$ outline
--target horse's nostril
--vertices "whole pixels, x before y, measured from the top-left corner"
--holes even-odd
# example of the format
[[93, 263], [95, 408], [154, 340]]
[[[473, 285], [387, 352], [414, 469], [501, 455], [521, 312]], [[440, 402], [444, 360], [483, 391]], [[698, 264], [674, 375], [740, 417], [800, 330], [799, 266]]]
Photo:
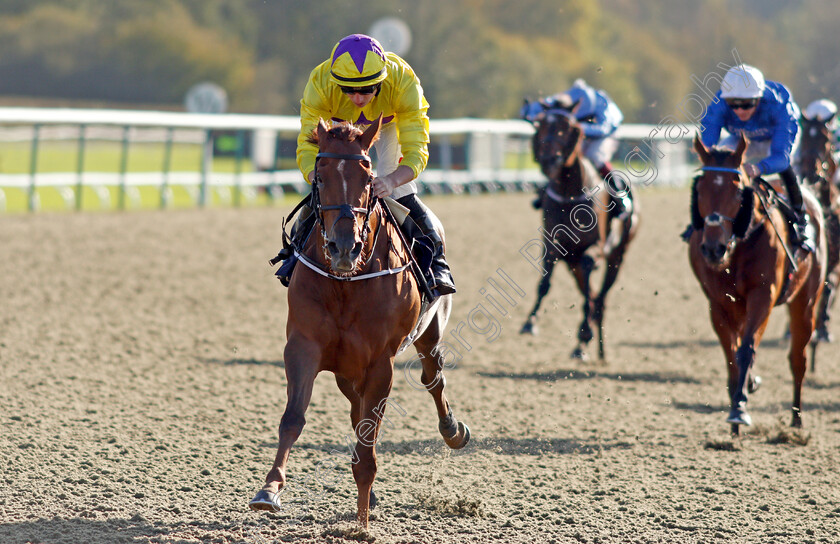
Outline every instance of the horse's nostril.
[[327, 243], [327, 248], [331, 255], [332, 254], [337, 254], [338, 252], [338, 247], [336, 243], [332, 241], [331, 241]]

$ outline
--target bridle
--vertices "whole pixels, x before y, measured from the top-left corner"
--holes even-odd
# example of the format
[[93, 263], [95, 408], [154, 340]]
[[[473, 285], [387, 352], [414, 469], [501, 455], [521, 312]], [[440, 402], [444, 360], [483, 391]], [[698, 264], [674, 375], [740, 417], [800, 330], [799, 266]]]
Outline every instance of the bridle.
[[539, 152], [541, 148], [549, 146], [558, 141], [557, 132], [555, 128], [557, 124], [557, 116], [561, 116], [571, 121], [575, 120], [571, 112], [564, 109], [548, 109], [544, 113], [547, 124], [547, 135], [544, 139], [540, 137], [539, 130], [535, 133], [533, 143], [533, 149], [535, 158], [542, 168], [544, 173], [547, 169], [565, 161], [566, 157], [562, 153], [544, 154]]
[[[803, 179], [813, 185], [818, 185], [825, 180], [824, 173], [828, 168], [828, 161], [825, 154], [831, 155], [833, 148], [831, 137], [825, 124], [815, 120], [807, 120], [808, 127], [803, 127], [804, 138], [800, 142], [799, 164]], [[804, 150], [806, 139], [816, 144]]]
[[[731, 247], [736, 243], [738, 239], [746, 238], [753, 229], [749, 228], [753, 222], [752, 217], [752, 207], [754, 195], [754, 190], [750, 187], [742, 187], [738, 190], [741, 194], [741, 205], [737, 214], [735, 217], [730, 217], [716, 211], [711, 213], [704, 217], [699, 216], [699, 212], [692, 211], [692, 213], [697, 213], [697, 217], [702, 223], [702, 227], [709, 226], [719, 226], [725, 221], [729, 222], [732, 227], [732, 232], [726, 246]], [[741, 179], [742, 171], [737, 168], [718, 166], [703, 166], [699, 169], [704, 172], [717, 172], [728, 173], [737, 175]], [[696, 203], [692, 202], [692, 207], [696, 207]], [[696, 187], [694, 191], [696, 194]]]
[[[324, 222], [323, 211], [339, 210], [339, 213], [329, 230], [333, 229], [339, 220], [343, 218], [355, 219], [355, 214], [364, 214], [364, 221], [361, 235], [362, 243], [366, 243], [370, 229], [369, 221], [371, 213], [378, 201], [373, 195], [371, 183], [373, 179], [370, 156], [363, 154], [351, 154], [320, 152], [316, 155], [315, 168], [315, 182], [312, 186], [311, 197], [312, 206], [316, 219], [321, 226], [321, 231], [324, 242], [328, 242], [327, 230]], [[367, 184], [368, 188], [367, 207], [354, 207], [346, 203], [325, 206], [321, 204], [318, 186], [322, 179], [318, 171], [318, 161], [322, 158], [327, 158], [359, 161], [364, 165], [368, 175]]]
[[[325, 251], [329, 240], [324, 226], [323, 211], [339, 210], [339, 217], [333, 222], [333, 228], [339, 219], [344, 218], [354, 219], [356, 214], [364, 214], [364, 224], [362, 234], [362, 241], [366, 244], [370, 228], [370, 219], [371, 213], [381, 200], [373, 195], [371, 183], [373, 179], [370, 156], [363, 154], [348, 154], [320, 152], [316, 155], [315, 170], [315, 181], [312, 185], [311, 200], [311, 207], [321, 228]], [[368, 195], [366, 207], [354, 207], [346, 203], [335, 205], [322, 206], [318, 186], [322, 181], [318, 169], [318, 162], [319, 158], [330, 158], [359, 161], [364, 164], [368, 175]], [[403, 272], [411, 266], [411, 260], [401, 266], [393, 267], [359, 275], [338, 275], [331, 273], [296, 249], [295, 253], [303, 265], [318, 274], [329, 279], [347, 282], [360, 281]], [[378, 233], [382, 230], [378, 228], [372, 245], [376, 246]]]

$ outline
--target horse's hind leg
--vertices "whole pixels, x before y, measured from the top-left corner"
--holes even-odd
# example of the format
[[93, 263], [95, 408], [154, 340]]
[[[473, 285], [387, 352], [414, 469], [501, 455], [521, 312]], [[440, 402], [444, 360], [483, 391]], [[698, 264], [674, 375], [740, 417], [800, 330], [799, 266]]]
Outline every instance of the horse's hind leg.
[[[628, 233], [625, 233], [622, 242], [609, 255], [606, 260], [606, 269], [600, 291], [597, 297], [593, 300], [592, 319], [595, 322], [598, 329], [599, 349], [599, 358], [603, 360], [605, 357], [605, 353], [603, 331], [603, 323], [606, 297], [617, 278], [629, 240]], [[625, 224], [630, 223], [628, 218]]]
[[807, 366], [807, 347], [811, 339], [815, 327], [816, 315], [816, 300], [819, 296], [819, 292], [810, 285], [806, 284], [802, 288], [794, 300], [789, 303], [789, 310], [791, 334], [791, 340], [789, 354], [789, 361], [793, 379], [793, 394], [791, 427], [802, 427], [801, 410], [801, 393]]
[[[443, 370], [445, 362], [444, 357], [438, 349], [439, 343], [445, 323], [442, 318], [439, 309], [439, 314], [415, 343], [415, 347], [420, 355], [422, 363], [422, 371], [420, 384], [413, 385], [417, 388], [421, 387], [427, 390], [433, 397], [436, 407], [439, 420], [439, 430], [446, 444], [453, 449], [463, 448], [470, 441], [470, 432], [469, 427], [454, 416], [444, 392], [446, 382]], [[416, 380], [410, 378], [409, 383], [416, 384]]]
[[[830, 342], [833, 340], [829, 328], [830, 317], [831, 308], [833, 304], [836, 292], [836, 286], [833, 280], [826, 279], [823, 292], [820, 301], [818, 313], [819, 317], [817, 327], [818, 340], [822, 342]], [[815, 371], [814, 361], [812, 361], [812, 371]]]
[[548, 252], [545, 257], [542, 264], [543, 274], [538, 286], [537, 297], [535, 304], [526, 321], [520, 330], [520, 334], [530, 334], [534, 335], [538, 334], [537, 319], [537, 314], [540, 308], [543, 299], [549, 292], [551, 285], [551, 276], [556, 263], [556, 258]]
[[266, 483], [249, 504], [251, 510], [262, 510], [277, 511], [282, 507], [279, 503], [279, 495], [286, 482], [286, 467], [291, 447], [300, 435], [306, 422], [304, 415], [311, 399], [313, 384], [318, 371], [318, 362], [320, 358], [320, 348], [315, 345], [305, 345], [289, 342], [286, 347], [284, 358], [287, 380], [287, 403], [279, 428], [279, 444], [274, 463], [266, 478]]
[[583, 255], [579, 262], [574, 263], [569, 263], [569, 268], [574, 276], [580, 291], [584, 298], [583, 305], [583, 318], [580, 324], [578, 334], [578, 344], [571, 354], [571, 358], [583, 359], [587, 359], [587, 355], [584, 349], [594, 336], [590, 323], [592, 318], [592, 304], [590, 282], [591, 274], [595, 267], [595, 261], [588, 255]]

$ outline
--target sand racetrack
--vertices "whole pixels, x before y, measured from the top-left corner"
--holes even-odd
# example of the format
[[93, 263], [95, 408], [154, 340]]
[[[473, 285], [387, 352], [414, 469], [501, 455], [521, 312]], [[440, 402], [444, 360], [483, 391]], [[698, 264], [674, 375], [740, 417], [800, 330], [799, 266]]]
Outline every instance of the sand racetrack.
[[288, 514], [256, 514], [246, 507], [273, 461], [285, 398], [284, 367], [286, 294], [265, 262], [278, 249], [280, 218], [290, 207], [231, 210], [26, 215], [0, 217], [0, 460], [0, 543], [239, 543], [375, 541], [385, 543], [649, 543], [807, 543], [840, 541], [840, 342], [821, 346], [816, 374], [809, 374], [804, 391], [804, 432], [790, 432], [791, 379], [781, 333], [787, 317], [777, 308], [758, 353], [757, 366], [765, 385], [749, 401], [755, 424], [738, 439], [729, 437], [723, 356], [709, 322], [705, 300], [687, 262], [686, 246], [676, 237], [688, 219], [686, 189], [644, 189], [644, 223], [607, 304], [607, 363], [570, 361], [581, 300], [566, 269], [558, 267], [536, 338], [517, 334], [534, 300], [537, 274], [518, 250], [537, 235], [538, 214], [529, 208], [530, 194], [507, 194], [425, 198], [447, 227], [450, 260], [459, 287], [450, 330], [485, 300], [487, 281], [501, 269], [525, 291], [491, 334], [462, 329], [470, 348], [447, 374], [449, 398], [457, 415], [471, 426], [473, 441], [465, 450], [450, 453], [439, 437], [431, 396], [412, 387], [405, 375], [407, 355], [399, 357], [392, 398], [403, 410], [389, 410], [391, 424], [380, 439], [376, 489], [380, 500], [367, 533], [354, 528], [355, 488], [348, 461], [316, 479], [316, 465], [330, 462], [332, 450], [345, 451], [344, 437], [351, 432], [347, 402], [326, 373], [318, 378], [303, 434], [291, 454]]

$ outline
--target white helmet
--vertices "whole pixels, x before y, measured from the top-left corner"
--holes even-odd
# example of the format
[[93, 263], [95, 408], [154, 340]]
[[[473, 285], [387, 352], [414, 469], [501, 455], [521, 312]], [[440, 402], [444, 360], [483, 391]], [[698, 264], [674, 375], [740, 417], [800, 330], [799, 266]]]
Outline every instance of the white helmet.
[[762, 98], [765, 88], [765, 80], [763, 74], [755, 67], [743, 64], [731, 68], [724, 77], [721, 86], [721, 97], [725, 99], [733, 98], [738, 99], [747, 99]]
[[821, 99], [811, 102], [803, 113], [804, 117], [811, 120], [816, 120], [822, 122], [827, 122], [834, 118], [837, 113], [837, 106], [833, 101], [826, 99]]

